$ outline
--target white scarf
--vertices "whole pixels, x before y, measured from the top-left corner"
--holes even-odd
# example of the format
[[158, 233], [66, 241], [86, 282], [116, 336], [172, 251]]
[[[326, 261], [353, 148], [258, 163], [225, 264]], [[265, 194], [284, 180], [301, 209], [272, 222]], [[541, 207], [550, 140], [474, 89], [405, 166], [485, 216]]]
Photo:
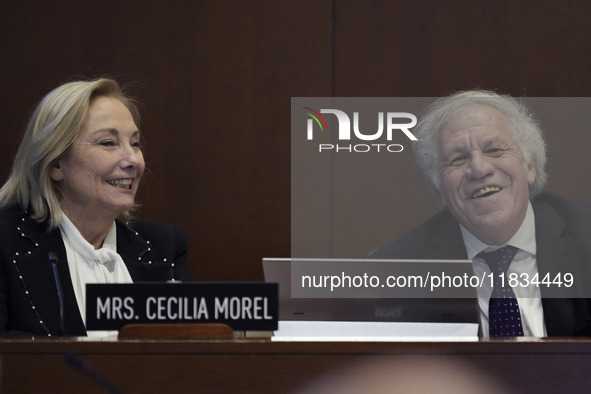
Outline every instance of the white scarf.
[[66, 251], [69, 269], [78, 305], [84, 323], [86, 323], [86, 283], [132, 283], [131, 277], [124, 262], [116, 250], [116, 225], [114, 221], [100, 249], [96, 249], [87, 241], [83, 237], [79, 231], [63, 212], [60, 228]]

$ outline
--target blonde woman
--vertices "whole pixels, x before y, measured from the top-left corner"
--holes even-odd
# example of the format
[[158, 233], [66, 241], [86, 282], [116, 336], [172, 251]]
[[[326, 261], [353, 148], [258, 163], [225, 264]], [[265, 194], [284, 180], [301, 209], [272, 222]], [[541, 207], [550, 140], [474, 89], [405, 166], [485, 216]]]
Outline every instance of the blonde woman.
[[[11, 175], [0, 191], [0, 335], [57, 336], [83, 336], [88, 334], [85, 328], [85, 287], [87, 283], [127, 283], [147, 281], [190, 280], [191, 276], [188, 264], [186, 239], [178, 226], [129, 219], [135, 204], [135, 197], [145, 166], [141, 145], [138, 112], [133, 102], [112, 78], [67, 83], [53, 90], [42, 99], [31, 118], [14, 161]], [[49, 260], [56, 262], [63, 294], [63, 309], [59, 305], [55, 277]]]

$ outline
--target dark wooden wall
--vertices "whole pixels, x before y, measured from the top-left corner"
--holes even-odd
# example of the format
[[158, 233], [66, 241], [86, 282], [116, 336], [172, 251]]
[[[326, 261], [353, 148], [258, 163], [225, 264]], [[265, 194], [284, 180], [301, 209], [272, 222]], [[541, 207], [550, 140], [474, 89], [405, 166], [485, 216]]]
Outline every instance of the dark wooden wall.
[[[74, 77], [110, 75], [123, 83], [134, 82], [132, 91], [143, 104], [142, 128], [147, 145], [145, 153], [150, 172], [139, 195], [140, 217], [181, 224], [190, 243], [190, 259], [196, 280], [258, 280], [262, 278], [260, 262], [263, 256], [289, 256], [290, 250], [290, 96], [438, 96], [453, 90], [478, 86], [531, 96], [588, 96], [591, 92], [591, 3], [581, 0], [523, 2], [511, 0], [380, 1], [300, 0], [133, 1], [109, 0], [98, 2], [66, 0], [61, 2], [3, 1], [0, 5], [0, 131], [3, 143], [0, 176], [6, 177], [23, 128], [34, 105], [48, 90]], [[400, 228], [411, 227], [414, 218], [408, 217]]]

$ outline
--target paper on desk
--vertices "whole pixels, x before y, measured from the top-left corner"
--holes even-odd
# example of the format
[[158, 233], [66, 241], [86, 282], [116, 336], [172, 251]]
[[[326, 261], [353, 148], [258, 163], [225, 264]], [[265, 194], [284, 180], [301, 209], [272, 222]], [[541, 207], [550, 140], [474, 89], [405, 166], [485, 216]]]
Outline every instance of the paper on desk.
[[416, 323], [382, 322], [304, 321], [278, 321], [278, 330], [274, 332], [273, 341], [478, 341], [478, 324], [472, 323]]

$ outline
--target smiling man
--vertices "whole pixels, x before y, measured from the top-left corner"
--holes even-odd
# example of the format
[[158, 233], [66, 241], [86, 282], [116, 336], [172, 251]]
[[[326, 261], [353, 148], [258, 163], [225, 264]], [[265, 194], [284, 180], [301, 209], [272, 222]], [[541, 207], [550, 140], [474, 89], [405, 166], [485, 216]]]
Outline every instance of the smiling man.
[[[471, 259], [474, 263], [474, 273], [479, 277], [495, 277], [494, 283], [486, 283], [478, 289], [482, 335], [494, 337], [533, 336], [537, 337], [589, 335], [590, 305], [587, 299], [580, 297], [557, 297], [548, 286], [533, 283], [544, 278], [558, 278], [566, 274], [572, 275], [579, 288], [589, 282], [588, 258], [591, 254], [589, 223], [591, 219], [591, 207], [542, 191], [546, 181], [546, 150], [542, 132], [528, 109], [516, 99], [488, 91], [472, 90], [439, 99], [432, 104], [414, 131], [418, 139], [414, 146], [417, 161], [444, 210], [397, 240], [373, 251], [368, 257], [379, 258]], [[532, 278], [509, 286], [509, 277]]]
[[439, 148], [442, 203], [465, 228], [484, 242], [495, 245], [502, 245], [516, 232], [525, 218], [529, 197], [529, 185], [533, 184], [536, 171], [532, 161], [525, 163], [519, 148], [510, 134], [508, 121], [499, 110], [483, 105], [470, 105], [457, 110], [440, 132], [438, 142]]

